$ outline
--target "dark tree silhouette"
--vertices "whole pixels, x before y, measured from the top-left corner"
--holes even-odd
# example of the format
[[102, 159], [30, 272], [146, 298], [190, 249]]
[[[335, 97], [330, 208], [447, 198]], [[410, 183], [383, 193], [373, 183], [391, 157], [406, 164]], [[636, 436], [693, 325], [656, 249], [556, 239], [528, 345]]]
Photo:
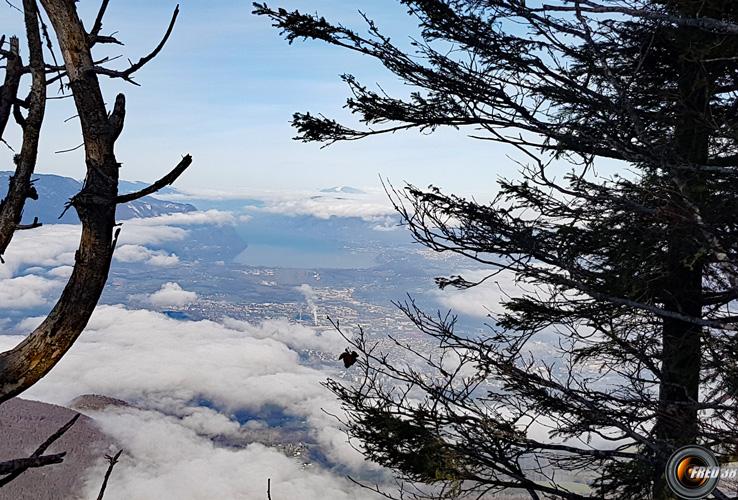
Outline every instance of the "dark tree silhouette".
[[[37, 219], [30, 225], [20, 225], [25, 199], [38, 197], [31, 178], [36, 164], [41, 127], [47, 102], [47, 87], [57, 83], [62, 96], [74, 98], [80, 124], [85, 154], [86, 176], [82, 190], [69, 200], [67, 208], [75, 208], [82, 224], [82, 233], [73, 271], [58, 301], [44, 321], [15, 348], [0, 354], [0, 404], [21, 393], [46, 375], [74, 343], [86, 325], [105, 286], [119, 229], [115, 230], [115, 206], [149, 194], [174, 181], [192, 162], [187, 154], [172, 171], [154, 184], [138, 192], [118, 195], [119, 164], [113, 148], [123, 128], [125, 115], [125, 96], [119, 93], [110, 112], [106, 107], [97, 75], [121, 79], [136, 84], [132, 76], [159, 53], [170, 36], [179, 12], [178, 6], [162, 39], [152, 52], [123, 69], [113, 69], [105, 65], [110, 59], [94, 60], [91, 49], [98, 44], [122, 44], [113, 36], [100, 34], [108, 0], [103, 0], [91, 29], [87, 30], [78, 15], [76, 3], [70, 0], [41, 0], [42, 11], [35, 0], [22, 0], [21, 7], [9, 2], [3, 7], [16, 9], [24, 21], [28, 50], [26, 63], [17, 37], [0, 37], [0, 56], [4, 61], [4, 77], [0, 93], [0, 140], [12, 115], [22, 131], [22, 147], [14, 159], [16, 166], [6, 197], [0, 203], [0, 261], [16, 230], [33, 229], [41, 225]], [[29, 458], [5, 463], [7, 475], [0, 482], [0, 487], [26, 469], [61, 462], [63, 455], [43, 455], [41, 450]], [[26, 97], [19, 96], [23, 77], [30, 73], [30, 90]], [[64, 64], [57, 64], [56, 50], [58, 46]], [[50, 21], [51, 31], [44, 22], [44, 15]]]
[[[430, 132], [442, 126], [468, 129], [471, 137], [509, 145], [521, 156], [521, 178], [501, 181], [495, 201], [485, 205], [431, 188], [409, 187], [389, 194], [416, 240], [435, 251], [457, 253], [490, 269], [485, 282], [507, 273], [521, 286], [508, 288], [503, 313], [493, 318], [489, 335], [477, 338], [457, 332], [453, 316], [426, 314], [410, 301], [399, 306], [439, 347], [432, 355], [397, 344], [432, 367], [429, 375], [397, 362], [362, 335], [353, 340], [363, 375], [358, 385], [327, 382], [346, 408], [349, 435], [359, 439], [368, 457], [394, 470], [399, 479], [416, 484], [404, 493], [431, 497], [516, 490], [535, 498], [673, 498], [662, 476], [667, 459], [676, 448], [696, 442], [710, 447], [725, 461], [738, 453], [736, 300], [738, 296], [738, 3], [725, 0], [598, 1], [576, 0], [400, 0], [421, 31], [408, 52], [396, 45], [366, 16], [366, 34], [312, 15], [254, 4], [256, 14], [268, 17], [288, 41], [315, 39], [375, 58], [413, 90], [406, 98], [365, 87], [351, 75], [342, 76], [352, 94], [345, 105], [364, 126], [347, 126], [321, 115], [296, 113], [293, 122], [300, 140], [329, 143], [412, 129]], [[572, 490], [560, 478], [563, 471], [590, 478], [590, 491]], [[437, 279], [438, 286], [464, 289], [480, 284], [458, 275]], [[619, 173], [601, 175], [595, 167], [602, 158], [619, 161]], [[549, 343], [545, 354], [530, 347], [540, 338]], [[533, 427], [547, 428], [548, 439], [535, 438]], [[450, 368], [441, 358], [454, 355], [458, 359]]]

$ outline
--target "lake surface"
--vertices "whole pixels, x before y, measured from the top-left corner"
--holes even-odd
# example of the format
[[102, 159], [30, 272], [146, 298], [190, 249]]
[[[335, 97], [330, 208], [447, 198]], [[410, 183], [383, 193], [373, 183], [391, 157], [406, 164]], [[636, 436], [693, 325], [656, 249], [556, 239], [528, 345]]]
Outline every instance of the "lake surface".
[[370, 268], [377, 265], [378, 252], [369, 250], [355, 250], [341, 247], [331, 248], [324, 245], [319, 248], [311, 247], [307, 245], [283, 245], [261, 244], [251, 244], [234, 259], [235, 262], [249, 266], [268, 267], [307, 268], [358, 269]]

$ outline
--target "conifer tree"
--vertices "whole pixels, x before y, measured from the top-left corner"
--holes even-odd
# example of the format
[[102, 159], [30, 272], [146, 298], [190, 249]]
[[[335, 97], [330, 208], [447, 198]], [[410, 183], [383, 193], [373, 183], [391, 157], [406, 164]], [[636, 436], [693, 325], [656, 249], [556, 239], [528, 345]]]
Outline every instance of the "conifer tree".
[[[442, 353], [454, 353], [458, 361], [450, 367], [439, 356], [413, 352], [431, 366], [432, 375], [416, 372], [380, 353], [363, 334], [354, 341], [363, 375], [357, 385], [327, 382], [346, 408], [349, 435], [359, 439], [368, 457], [392, 469], [400, 479], [417, 486], [405, 492], [421, 497], [517, 490], [535, 498], [673, 498], [664, 481], [664, 465], [675, 449], [688, 444], [708, 445], [724, 461], [738, 452], [736, 299], [738, 291], [738, 3], [726, 0], [543, 0], [399, 0], [421, 29], [409, 52], [398, 46], [367, 17], [367, 31], [358, 32], [315, 15], [255, 4], [255, 13], [268, 17], [288, 41], [314, 39], [374, 58], [414, 90], [408, 97], [395, 97], [343, 75], [350, 92], [347, 107], [363, 124], [351, 127], [319, 114], [296, 113], [293, 122], [300, 140], [330, 143], [413, 129], [427, 132], [449, 125], [478, 139], [505, 144], [522, 156], [520, 177], [501, 181], [495, 201], [486, 205], [432, 188], [407, 187], [390, 193], [414, 239], [436, 251], [457, 253], [489, 269], [488, 282], [507, 272], [522, 287], [512, 287], [488, 335], [480, 337], [457, 331], [453, 317], [426, 313], [411, 301], [400, 305], [417, 327], [436, 341]], [[564, 471], [592, 479], [589, 492], [573, 491], [561, 478]], [[438, 278], [439, 287], [469, 288], [480, 284], [460, 276]], [[598, 174], [603, 158], [621, 165], [613, 175]], [[550, 336], [544, 357], [530, 345]], [[536, 438], [535, 426], [547, 428], [547, 438]], [[505, 158], [490, 158], [490, 168]], [[714, 496], [728, 498], [719, 488]]]

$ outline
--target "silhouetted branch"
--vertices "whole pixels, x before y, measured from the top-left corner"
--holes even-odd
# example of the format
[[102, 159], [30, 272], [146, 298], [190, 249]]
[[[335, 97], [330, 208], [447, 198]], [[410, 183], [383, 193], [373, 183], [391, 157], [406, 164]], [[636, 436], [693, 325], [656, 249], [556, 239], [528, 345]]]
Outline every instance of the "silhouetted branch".
[[177, 5], [174, 11], [167, 29], [163, 37], [160, 42], [151, 53], [143, 57], [136, 63], [131, 63], [130, 67], [124, 70], [114, 70], [97, 66], [94, 67], [95, 72], [113, 78], [121, 78], [135, 85], [140, 85], [131, 79], [132, 75], [159, 54], [166, 43], [172, 32], [179, 13], [179, 5]]
[[105, 458], [109, 461], [109, 465], [105, 474], [103, 482], [101, 486], [97, 500], [102, 500], [104, 495], [107, 484], [114, 467], [118, 462], [119, 458], [123, 451], [124, 450], [119, 450], [114, 456], [106, 455]]
[[[97, 37], [101, 30], [104, 16], [110, 0], [102, 0], [100, 7], [97, 14], [92, 28], [89, 33], [88, 37], [93, 40]], [[90, 47], [94, 46], [94, 41], [90, 41]]]
[[29, 468], [36, 467], [40, 467], [61, 462], [66, 453], [62, 453], [50, 455], [44, 455], [44, 453], [51, 445], [65, 434], [76, 422], [81, 414], [77, 413], [73, 418], [61, 427], [48, 438], [26, 459], [18, 459], [0, 463], [0, 475], [6, 475], [0, 479], [0, 487], [4, 486], [18, 477]]
[[55, 154], [60, 154], [65, 153], [72, 152], [81, 148], [84, 147], [85, 143], [83, 142], [78, 145], [77, 146], [65, 149], [54, 151]]
[[112, 136], [116, 141], [122, 131], [125, 117], [125, 96], [121, 93], [116, 96], [116, 98], [113, 109], [110, 115], [109, 120], [112, 130]]
[[[19, 47], [19, 41], [17, 37], [11, 37], [9, 41], [9, 50], [3, 50], [2, 54], [6, 60], [5, 75], [4, 81], [0, 89], [0, 138], [2, 138], [14, 104], [17, 98], [17, 93], [21, 77], [23, 73], [23, 64], [20, 56]], [[0, 45], [1, 50], [3, 45]]]
[[[66, 452], [55, 454], [33, 457], [9, 460], [10, 461], [0, 462], [0, 475], [6, 475], [16, 473], [21, 470], [24, 471], [30, 468], [36, 468], [58, 463], [62, 463]], [[0, 481], [0, 487], [4, 485], [1, 478]]]
[[116, 199], [116, 203], [120, 204], [129, 202], [154, 193], [159, 190], [168, 185], [170, 185], [192, 164], [192, 158], [189, 154], [184, 156], [177, 166], [165, 176], [151, 185], [141, 190], [129, 194], [119, 195]]
[[33, 223], [29, 224], [20, 224], [16, 225], [16, 230], [28, 230], [37, 228], [42, 226], [43, 225], [40, 221], [39, 223], [38, 217], [34, 217]]

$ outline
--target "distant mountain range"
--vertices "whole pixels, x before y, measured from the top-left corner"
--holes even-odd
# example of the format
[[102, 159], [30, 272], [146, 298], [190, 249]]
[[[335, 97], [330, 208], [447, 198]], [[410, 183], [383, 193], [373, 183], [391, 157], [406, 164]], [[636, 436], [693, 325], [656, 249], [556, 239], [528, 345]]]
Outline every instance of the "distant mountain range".
[[330, 193], [353, 194], [365, 194], [365, 192], [359, 189], [347, 186], [339, 186], [335, 187], [321, 189], [320, 192], [325, 193]]
[[[36, 216], [43, 223], [49, 224], [58, 223], [68, 223], [72, 224], [80, 222], [74, 209], [68, 210], [63, 217], [59, 218], [67, 201], [81, 190], [82, 186], [81, 182], [72, 178], [48, 174], [35, 174], [32, 179], [37, 179], [34, 185], [39, 195], [39, 200], [27, 199], [21, 223], [31, 223]], [[148, 196], [126, 204], [119, 205], [117, 209], [117, 219], [122, 220], [136, 218], [152, 217], [165, 214], [196, 211], [196, 207], [190, 204], [162, 200]], [[120, 181], [119, 192], [122, 194], [139, 190], [148, 185], [144, 183]], [[6, 192], [9, 178], [14, 172], [9, 171], [0, 171], [0, 197]]]

